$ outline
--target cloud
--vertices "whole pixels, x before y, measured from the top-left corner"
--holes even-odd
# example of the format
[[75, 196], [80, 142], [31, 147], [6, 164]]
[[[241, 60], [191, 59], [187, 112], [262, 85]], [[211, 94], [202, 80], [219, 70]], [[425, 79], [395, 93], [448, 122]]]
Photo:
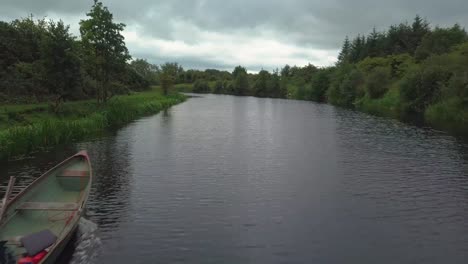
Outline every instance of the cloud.
[[[380, 0], [331, 0], [327, 1], [317, 0], [228, 0], [224, 1], [214, 0], [136, 0], [132, 1], [120, 0], [104, 0], [104, 4], [113, 12], [116, 20], [128, 24], [124, 34], [131, 53], [136, 57], [144, 57], [155, 63], [166, 61], [178, 61], [186, 67], [228, 69], [239, 64], [247, 66], [249, 70], [272, 69], [287, 64], [303, 65], [309, 63], [321, 66], [333, 64], [345, 35], [354, 36], [360, 33], [368, 33], [375, 27], [380, 30], [386, 29], [389, 25], [412, 20], [416, 13], [427, 18], [434, 25], [448, 26], [457, 22], [464, 26], [468, 26], [468, 18], [465, 13], [468, 8], [468, 0], [415, 0], [411, 1], [403, 0], [384, 1]], [[54, 19], [61, 18], [70, 25], [73, 31], [78, 34], [78, 22], [90, 8], [92, 1], [60, 0], [1, 0], [0, 17], [7, 20], [26, 16], [31, 13], [37, 16], [47, 16]]]

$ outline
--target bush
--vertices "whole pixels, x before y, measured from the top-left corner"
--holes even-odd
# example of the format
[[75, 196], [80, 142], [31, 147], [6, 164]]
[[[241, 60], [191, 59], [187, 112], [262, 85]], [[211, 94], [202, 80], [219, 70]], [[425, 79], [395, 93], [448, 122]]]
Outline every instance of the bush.
[[353, 107], [355, 99], [362, 96], [363, 96], [360, 85], [361, 86], [363, 82], [363, 75], [360, 71], [356, 69], [351, 65], [342, 65], [333, 75], [332, 82], [330, 88], [327, 93], [327, 96], [330, 103], [341, 106], [348, 107]]
[[380, 98], [388, 91], [388, 87], [391, 81], [391, 73], [389, 67], [375, 67], [370, 73], [367, 77], [365, 83], [365, 87], [366, 93], [371, 99], [375, 99]]
[[200, 79], [196, 81], [193, 86], [193, 92], [196, 93], [208, 93], [210, 92], [210, 88], [208, 84], [209, 83], [204, 80], [200, 80]]
[[331, 78], [331, 74], [333, 73], [333, 69], [320, 69], [312, 78], [309, 94], [307, 99], [310, 100], [315, 101], [322, 102], [326, 101], [326, 93], [330, 86]]
[[405, 105], [405, 112], [424, 113], [425, 109], [431, 104], [435, 103], [440, 97], [442, 87], [446, 84], [450, 77], [450, 73], [442, 66], [428, 65], [430, 66], [423, 66], [415, 69], [407, 73], [401, 82], [400, 93], [402, 101]]
[[25, 126], [14, 126], [0, 131], [0, 160], [7, 159], [12, 157], [64, 143], [73, 142], [89, 136], [97, 135], [107, 128], [116, 126], [120, 126], [138, 117], [154, 113], [178, 103], [184, 101], [185, 97], [178, 95], [173, 95], [166, 97], [161, 97], [158, 95], [151, 96], [150, 94], [137, 94], [130, 96], [124, 96], [112, 98], [109, 102], [97, 111], [90, 111], [87, 116], [76, 119], [62, 118], [57, 118], [53, 117], [41, 120]]
[[425, 118], [428, 123], [438, 128], [442, 129], [446, 129], [462, 135], [468, 135], [468, 107], [465, 102], [458, 98], [451, 98], [453, 99], [446, 100], [430, 106], [427, 109], [425, 113]]
[[400, 104], [401, 100], [399, 95], [399, 91], [397, 85], [394, 85], [395, 87], [390, 88], [388, 92], [382, 97], [377, 99], [372, 99], [367, 96], [362, 98], [356, 102], [356, 108], [362, 111], [380, 116], [395, 118], [400, 118]]
[[218, 82], [217, 80], [214, 87], [214, 91], [212, 91], [216, 94], [220, 94], [223, 93], [224, 89], [223, 82], [222, 82], [218, 80]]
[[388, 58], [380, 57], [367, 57], [367, 58], [358, 63], [357, 66], [359, 70], [365, 73], [369, 73], [373, 71], [375, 68], [380, 67], [386, 67], [390, 65], [389, 59]]

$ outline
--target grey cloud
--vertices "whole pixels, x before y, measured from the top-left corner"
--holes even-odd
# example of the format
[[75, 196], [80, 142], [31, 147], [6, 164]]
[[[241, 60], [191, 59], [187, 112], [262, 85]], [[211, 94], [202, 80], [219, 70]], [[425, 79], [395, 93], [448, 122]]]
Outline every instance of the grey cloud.
[[[272, 37], [282, 42], [289, 42], [298, 46], [326, 50], [338, 50], [345, 36], [354, 36], [360, 33], [368, 33], [375, 27], [380, 30], [386, 29], [389, 25], [412, 20], [416, 13], [426, 18], [434, 25], [448, 26], [457, 22], [464, 26], [468, 26], [468, 17], [465, 12], [468, 8], [468, 0], [415, 0], [411, 1], [405, 0], [382, 1], [372, 0], [288, 0], [239, 0], [235, 1], [205, 0], [132, 0], [104, 0], [104, 4], [114, 13], [116, 19], [125, 23], [131, 28], [136, 28], [142, 34], [162, 39], [179, 40], [189, 43], [195, 43], [199, 40], [189, 32], [177, 32], [176, 23], [181, 20], [200, 30], [226, 34], [242, 32], [248, 35], [257, 35], [265, 30], [272, 32]], [[67, 22], [67, 16], [84, 16], [94, 1], [70, 0], [1, 0], [0, 17], [7, 18], [14, 18], [28, 15], [30, 13], [40, 16], [51, 14], [63, 15], [63, 19]]]

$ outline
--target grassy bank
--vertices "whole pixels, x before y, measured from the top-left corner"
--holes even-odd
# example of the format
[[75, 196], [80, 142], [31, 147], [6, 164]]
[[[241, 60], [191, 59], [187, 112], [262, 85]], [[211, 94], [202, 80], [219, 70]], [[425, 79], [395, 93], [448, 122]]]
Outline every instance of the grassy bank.
[[398, 88], [393, 88], [388, 91], [382, 98], [372, 99], [367, 96], [365, 96], [357, 101], [355, 105], [356, 109], [369, 114], [386, 117], [394, 118], [399, 119], [400, 117], [400, 106], [401, 102]]
[[157, 89], [147, 92], [136, 93], [131, 95], [112, 98], [106, 105], [100, 106], [94, 100], [65, 103], [58, 114], [50, 112], [48, 104], [24, 105], [12, 105], [2, 106], [0, 110], [0, 160], [22, 155], [49, 147], [76, 141], [98, 134], [109, 128], [123, 125], [139, 117], [156, 113], [171, 106], [184, 101], [185, 97], [179, 94], [164, 96]]

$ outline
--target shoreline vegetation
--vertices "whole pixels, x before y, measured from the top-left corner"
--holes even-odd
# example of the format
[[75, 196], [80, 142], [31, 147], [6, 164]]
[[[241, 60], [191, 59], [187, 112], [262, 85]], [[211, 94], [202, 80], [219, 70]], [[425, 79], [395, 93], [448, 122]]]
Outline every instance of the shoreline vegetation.
[[185, 100], [185, 96], [174, 92], [208, 93], [305, 100], [321, 102], [405, 121], [415, 117], [434, 127], [462, 136], [468, 136], [468, 33], [457, 24], [449, 28], [431, 27], [427, 21], [417, 16], [411, 24], [405, 23], [390, 26], [388, 30], [381, 32], [374, 30], [369, 35], [359, 35], [351, 40], [346, 37], [337, 62], [334, 66], [320, 68], [310, 64], [302, 67], [286, 65], [271, 72], [264, 70], [254, 74], [248, 73], [246, 67], [238, 66], [231, 72], [213, 69], [201, 70], [190, 69], [186, 70], [175, 61], [156, 66], [143, 59], [131, 58], [121, 32], [126, 28], [124, 24], [114, 22], [112, 13], [100, 2], [96, 0], [85, 18], [80, 21], [80, 38], [74, 37], [64, 23], [30, 17], [0, 23], [0, 160], [8, 159], [53, 146], [79, 140], [100, 133], [108, 128], [122, 125], [142, 116], [152, 114]]
[[296, 99], [328, 103], [337, 106], [353, 109], [375, 115], [397, 119], [406, 122], [416, 120], [437, 129], [459, 136], [468, 137], [468, 33], [458, 23], [449, 28], [433, 27], [424, 19], [417, 15], [412, 23], [404, 23], [390, 26], [386, 31], [378, 32], [375, 28], [369, 35], [359, 35], [353, 39], [345, 38], [337, 63], [333, 66], [320, 68], [310, 64], [303, 67], [285, 65], [284, 67], [271, 72], [264, 70], [252, 75], [242, 66], [236, 67], [233, 72], [213, 70], [200, 71], [196, 70], [179, 71], [176, 79], [177, 89], [184, 92], [244, 95], [263, 97]]
[[110, 128], [119, 127], [141, 117], [157, 113], [185, 100], [186, 96], [176, 93], [165, 95], [158, 89], [145, 92], [140, 92], [129, 95], [117, 96], [109, 100], [105, 105], [99, 104], [94, 100], [88, 100], [64, 103], [59, 114], [51, 113], [47, 104], [27, 105], [9, 105], [0, 107], [0, 119], [8, 119], [9, 126], [0, 127], [0, 160], [5, 160], [45, 149], [62, 144], [74, 142], [101, 134]]
[[62, 144], [73, 142], [101, 134], [109, 128], [118, 127], [140, 117], [156, 113], [185, 100], [186, 96], [171, 91], [174, 76], [172, 64], [157, 66], [149, 70], [157, 70], [157, 79], [148, 78], [148, 69], [139, 67], [143, 60], [130, 58], [122, 33], [126, 25], [114, 22], [112, 13], [100, 2], [95, 0], [85, 19], [80, 21], [80, 39], [70, 33], [69, 27], [61, 21], [41, 19], [35, 20], [32, 16], [8, 22], [0, 22], [0, 160], [7, 160]]

